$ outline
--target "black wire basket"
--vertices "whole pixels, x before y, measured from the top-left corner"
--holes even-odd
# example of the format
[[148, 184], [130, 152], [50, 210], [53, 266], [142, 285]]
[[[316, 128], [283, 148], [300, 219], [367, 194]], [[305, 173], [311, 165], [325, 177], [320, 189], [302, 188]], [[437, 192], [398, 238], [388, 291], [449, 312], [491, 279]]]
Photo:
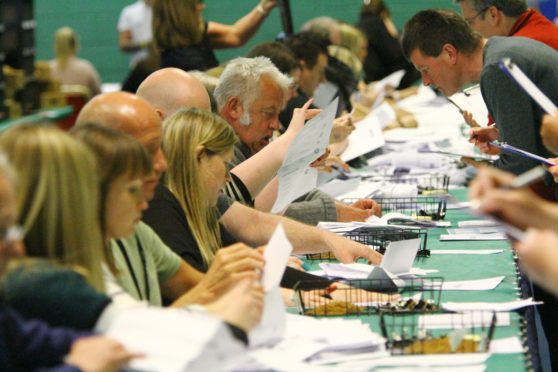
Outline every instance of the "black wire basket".
[[450, 181], [450, 176], [443, 174], [418, 174], [416, 175], [408, 174], [402, 175], [377, 175], [364, 178], [369, 182], [385, 182], [395, 184], [401, 184], [416, 185], [418, 193], [422, 196], [439, 195], [444, 195], [448, 193]]
[[[381, 206], [382, 214], [392, 213], [393, 212], [400, 213], [413, 218], [418, 222], [424, 222], [439, 221], [445, 219], [447, 208], [447, 203], [446, 198], [441, 198], [433, 196], [429, 197], [420, 196], [418, 197], [390, 198], [378, 198], [374, 197], [374, 201]], [[351, 204], [357, 201], [359, 199], [343, 199], [343, 203]], [[409, 224], [409, 221], [401, 221], [401, 224]], [[389, 224], [397, 224], [397, 221], [393, 221]]]
[[319, 317], [362, 315], [369, 315], [384, 311], [395, 313], [430, 313], [439, 311], [443, 278], [439, 277], [426, 278], [400, 279], [395, 280], [387, 279], [370, 279], [348, 280], [335, 283], [324, 289], [308, 290], [312, 288], [317, 288], [324, 283], [313, 280], [300, 281], [294, 288], [294, 298], [300, 314]]
[[[370, 246], [379, 253], [384, 254], [389, 243], [393, 241], [397, 241], [420, 238], [421, 242], [420, 247], [417, 253], [417, 257], [426, 257], [430, 256], [430, 251], [427, 247], [427, 242], [428, 234], [427, 229], [421, 228], [407, 228], [395, 226], [362, 226], [352, 231], [344, 233], [343, 236], [354, 241]], [[331, 261], [336, 260], [335, 256], [330, 252], [321, 252], [323, 253], [307, 254], [306, 258], [310, 260], [322, 260]]]
[[438, 354], [461, 353], [480, 353], [487, 352], [492, 339], [497, 320], [496, 313], [491, 311], [473, 311], [461, 313], [451, 313], [441, 314], [444, 318], [434, 326], [427, 326], [429, 314], [395, 312], [382, 309], [380, 313], [380, 327], [383, 335], [387, 340], [387, 347], [393, 355]]

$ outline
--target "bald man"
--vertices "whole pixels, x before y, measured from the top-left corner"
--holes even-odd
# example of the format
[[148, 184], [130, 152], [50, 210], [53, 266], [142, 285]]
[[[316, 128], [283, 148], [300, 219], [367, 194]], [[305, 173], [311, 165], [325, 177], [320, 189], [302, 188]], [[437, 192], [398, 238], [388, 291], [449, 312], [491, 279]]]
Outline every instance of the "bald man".
[[[212, 268], [205, 276], [186, 263], [160, 240], [150, 227], [141, 222], [136, 227], [133, 235], [126, 239], [115, 240], [111, 241], [115, 262], [120, 274], [116, 277], [121, 287], [137, 299], [146, 301], [154, 305], [162, 305], [162, 297], [171, 301], [174, 306], [182, 306], [190, 303], [211, 301], [231, 284], [243, 277], [255, 277], [254, 269], [263, 269], [262, 256], [250, 248], [239, 244], [219, 252]], [[133, 136], [146, 147], [153, 160], [153, 172], [144, 181], [144, 194], [148, 200], [152, 199], [160, 176], [168, 167], [161, 149], [161, 140], [162, 132], [160, 116], [148, 102], [141, 98], [123, 91], [98, 95], [83, 108], [77, 120], [76, 126], [91, 122], [115, 128]]]
[[[267, 243], [278, 224], [282, 224], [285, 229], [287, 236], [293, 245], [295, 253], [312, 253], [330, 251], [342, 262], [351, 262], [360, 257], [366, 258], [373, 263], [380, 263], [381, 255], [365, 246], [325, 231], [299, 223], [283, 217], [260, 212], [234, 201], [222, 216], [220, 221], [228, 232], [236, 239], [254, 246], [262, 245]], [[154, 166], [154, 172], [146, 184], [146, 195], [151, 196], [154, 190], [151, 181], [160, 175], [166, 167], [166, 161], [160, 147], [161, 141], [161, 123], [155, 110], [143, 99], [127, 93], [119, 92], [103, 94], [96, 97], [87, 104], [78, 118], [77, 125], [91, 121], [113, 126], [134, 136], [147, 147], [158, 165]], [[261, 263], [252, 253], [238, 265], [232, 267], [240, 266], [244, 269], [258, 267]], [[235, 276], [215, 267], [217, 260], [212, 265], [208, 272], [217, 271], [227, 278]], [[185, 275], [193, 272], [193, 268], [183, 268], [183, 272], [190, 269]], [[194, 282], [200, 279], [199, 275], [195, 275]], [[128, 239], [130, 244], [134, 243], [134, 239]], [[139, 122], [136, 129], [135, 121]], [[243, 252], [237, 255], [247, 254]]]

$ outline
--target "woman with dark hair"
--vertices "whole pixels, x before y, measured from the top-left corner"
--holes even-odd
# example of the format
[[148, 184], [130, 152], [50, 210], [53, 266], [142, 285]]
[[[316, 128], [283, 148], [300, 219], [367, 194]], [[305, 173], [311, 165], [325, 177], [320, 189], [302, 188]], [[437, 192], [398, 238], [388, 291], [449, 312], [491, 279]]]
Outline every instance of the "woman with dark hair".
[[360, 18], [356, 26], [363, 31], [368, 40], [368, 52], [363, 64], [364, 74], [364, 79], [367, 83], [381, 79], [398, 70], [403, 69], [407, 71], [398, 88], [403, 89], [415, 83], [420, 77], [418, 71], [405, 58], [401, 50], [398, 31], [391, 18], [389, 10], [383, 0], [363, 0], [363, 4], [361, 8]]

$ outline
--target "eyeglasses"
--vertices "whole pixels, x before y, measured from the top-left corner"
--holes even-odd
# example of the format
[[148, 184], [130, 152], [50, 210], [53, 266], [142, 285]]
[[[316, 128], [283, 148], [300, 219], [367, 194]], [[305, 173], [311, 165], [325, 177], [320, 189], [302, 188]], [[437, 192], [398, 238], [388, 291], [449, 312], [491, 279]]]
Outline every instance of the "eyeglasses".
[[485, 13], [490, 7], [491, 6], [488, 6], [475, 14], [474, 16], [470, 17], [464, 17], [465, 21], [470, 25], [472, 25], [477, 18]]

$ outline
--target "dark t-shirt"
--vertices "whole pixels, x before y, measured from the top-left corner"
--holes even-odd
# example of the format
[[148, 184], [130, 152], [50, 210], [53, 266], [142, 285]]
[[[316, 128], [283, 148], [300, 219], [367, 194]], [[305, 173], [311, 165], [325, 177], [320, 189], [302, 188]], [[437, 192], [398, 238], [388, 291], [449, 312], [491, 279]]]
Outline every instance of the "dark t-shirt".
[[204, 71], [214, 67], [218, 66], [218, 61], [213, 51], [207, 31], [207, 22], [202, 40], [199, 45], [186, 46], [164, 50], [161, 54], [161, 68], [172, 67], [179, 68], [185, 71], [197, 70]]
[[[143, 221], [149, 225], [160, 237], [165, 243], [186, 261], [194, 267], [205, 273], [208, 269], [202, 258], [199, 247], [192, 233], [184, 212], [179, 202], [173, 194], [164, 185], [160, 184], [156, 188], [154, 197], [150, 204], [149, 208], [144, 214]], [[304, 286], [305, 289], [319, 288], [326, 288], [332, 281], [303, 272], [288, 267], [284, 274], [280, 285], [285, 288], [292, 288], [300, 281], [312, 281], [312, 288]], [[229, 197], [222, 194], [218, 197], [217, 208], [221, 216], [229, 209], [233, 202]], [[223, 246], [233, 244], [239, 242], [221, 225], [221, 234]]]
[[[207, 269], [197, 243], [193, 235], [184, 211], [177, 198], [163, 184], [159, 184], [156, 188], [154, 197], [149, 204], [149, 208], [144, 213], [143, 221], [149, 225], [159, 236], [163, 241], [167, 245], [183, 259], [197, 269], [203, 272], [207, 271]], [[218, 197], [217, 206], [220, 215], [224, 214], [232, 204], [232, 200], [222, 194]], [[234, 243], [234, 239], [227, 233], [222, 233], [222, 243], [229, 245]], [[226, 231], [222, 227], [221, 232]]]

